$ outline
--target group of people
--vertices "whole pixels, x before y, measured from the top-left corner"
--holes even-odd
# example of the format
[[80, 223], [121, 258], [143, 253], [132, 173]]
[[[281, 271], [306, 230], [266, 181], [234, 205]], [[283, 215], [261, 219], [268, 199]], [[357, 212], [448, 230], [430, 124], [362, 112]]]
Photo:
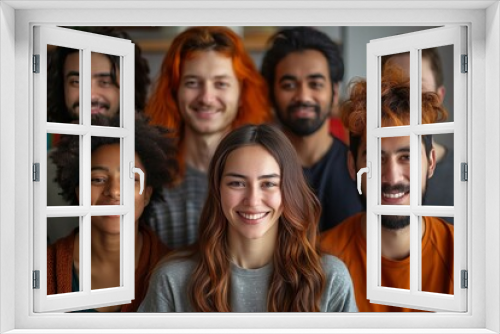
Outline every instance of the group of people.
[[[227, 27], [192, 27], [179, 34], [173, 41], [164, 58], [159, 75], [148, 99], [149, 68], [137, 45], [135, 54], [136, 166], [144, 170], [146, 187], [141, 195], [136, 181], [135, 200], [135, 299], [131, 304], [106, 307], [88, 311], [207, 312], [299, 312], [414, 311], [409, 309], [373, 304], [366, 299], [366, 178], [362, 181], [363, 196], [358, 195], [355, 183], [356, 171], [366, 166], [366, 81], [361, 79], [351, 84], [349, 96], [339, 103], [339, 83], [343, 80], [344, 66], [339, 46], [324, 33], [309, 27], [284, 28], [272, 35], [259, 72], [237, 34]], [[453, 226], [440, 218], [424, 217], [422, 224], [423, 291], [453, 294]], [[93, 216], [91, 230], [92, 289], [120, 286], [120, 216]], [[91, 205], [112, 205], [120, 202], [120, 153], [119, 138], [91, 138]], [[409, 217], [383, 216], [382, 221], [382, 286], [409, 289]], [[49, 83], [48, 122], [78, 122], [78, 95], [70, 94], [78, 85], [78, 67], [71, 69], [71, 60], [77, 52], [58, 47], [51, 55], [49, 73], [53, 67], [54, 78]], [[92, 125], [119, 126], [119, 79], [119, 63], [110, 56], [92, 54]], [[409, 137], [393, 137], [381, 139], [382, 204], [409, 205]], [[79, 241], [77, 228], [69, 235], [48, 246], [48, 294], [79, 291]], [[404, 67], [389, 62], [382, 78], [382, 125], [387, 126], [409, 125], [409, 80]], [[79, 204], [79, 139], [75, 136], [62, 136], [51, 156], [57, 171], [56, 180], [67, 203]], [[441, 122], [447, 115], [438, 91], [422, 89], [422, 123]], [[422, 136], [422, 194], [436, 170], [440, 169], [432, 136]], [[337, 107], [350, 134], [348, 146], [330, 133], [330, 119]], [[126, 34], [111, 28], [91, 28], [91, 32], [126, 38]]]

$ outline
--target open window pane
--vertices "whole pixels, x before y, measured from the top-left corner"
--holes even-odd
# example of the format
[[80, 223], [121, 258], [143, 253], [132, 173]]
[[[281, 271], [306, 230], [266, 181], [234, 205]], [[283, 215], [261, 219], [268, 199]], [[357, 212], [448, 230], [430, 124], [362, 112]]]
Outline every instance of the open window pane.
[[[410, 289], [410, 255], [407, 251], [402, 252], [396, 247], [384, 247], [383, 239], [381, 242], [382, 246], [381, 251], [382, 256], [381, 261], [381, 286], [384, 287], [406, 290]], [[385, 238], [389, 239], [398, 233], [405, 233], [410, 234], [410, 217], [405, 215], [382, 215], [380, 220], [381, 238]], [[389, 246], [389, 243], [384, 244]]]
[[381, 191], [380, 205], [410, 205], [410, 177], [411, 173], [410, 164], [410, 136], [403, 136], [401, 137], [389, 137], [381, 139], [380, 161], [381, 161], [380, 169]]
[[80, 74], [81, 68], [80, 55], [81, 51], [76, 48], [70, 48], [62, 46], [52, 45], [47, 45], [47, 89], [48, 93], [47, 98], [47, 122], [80, 124], [80, 103], [79, 99], [80, 93]]
[[[454, 54], [453, 45], [447, 45], [430, 48], [425, 48], [421, 50], [421, 65], [420, 63], [422, 91], [427, 92], [435, 93], [439, 104], [445, 108], [446, 112], [434, 122], [439, 123], [444, 123], [453, 122], [454, 118], [453, 114], [454, 108], [454, 73], [453, 69], [454, 63]], [[423, 115], [420, 120], [421, 124], [429, 123]]]
[[81, 291], [79, 288], [80, 285], [78, 276], [74, 274], [78, 272], [78, 265], [81, 252], [81, 248], [79, 240], [79, 217], [56, 217], [47, 219], [47, 242], [48, 246], [47, 255], [47, 281], [47, 295], [62, 294]]
[[80, 205], [80, 199], [79, 194], [76, 190], [80, 180], [80, 166], [81, 162], [80, 155], [80, 140], [79, 136], [73, 135], [62, 135], [49, 133], [48, 136], [54, 138], [53, 147], [48, 148], [47, 153], [47, 206], [76, 206]]
[[[121, 236], [122, 216], [118, 215], [107, 215], [103, 216], [92, 216], [91, 221], [91, 271], [92, 280], [91, 289], [95, 290], [118, 287], [122, 286], [121, 279], [121, 261], [123, 257], [121, 249]], [[107, 262], [100, 261], [104, 251], [115, 256], [109, 257]]]
[[454, 261], [454, 249], [453, 226], [445, 221], [444, 217], [436, 217], [424, 216], [422, 219], [424, 226], [424, 234], [422, 240], [421, 263], [422, 268], [421, 285], [420, 291], [454, 295], [454, 279], [453, 275]]
[[91, 145], [93, 148], [91, 155], [90, 177], [91, 177], [90, 187], [91, 191], [90, 193], [91, 197], [90, 201], [91, 205], [119, 205], [123, 203], [121, 200], [121, 187], [123, 183], [121, 170], [123, 170], [121, 163], [121, 144], [119, 138], [93, 136], [91, 139]]
[[[34, 312], [81, 310], [127, 303], [134, 298], [134, 187], [134, 175], [130, 173], [134, 165], [134, 102], [133, 83], [134, 45], [127, 40], [102, 36], [68, 29], [49, 27], [34, 27], [34, 53], [39, 55], [40, 70], [33, 76], [34, 89], [34, 175], [39, 171], [38, 180], [34, 184], [34, 259], [33, 264], [34, 286]], [[119, 285], [112, 283], [113, 289], [92, 289], [92, 216], [119, 216], [118, 269]], [[92, 126], [92, 95], [108, 85], [103, 79], [111, 76], [109, 67], [108, 74], [98, 75], [97, 89], [92, 88], [92, 54], [99, 55], [113, 55], [119, 64], [117, 78], [120, 83], [115, 98], [117, 106], [123, 106], [117, 125], [102, 123], [98, 126]], [[95, 200], [91, 179], [92, 175], [93, 137], [113, 141], [117, 154], [107, 154], [117, 160], [113, 169], [119, 173], [112, 186], [118, 198], [115, 202]], [[56, 48], [74, 49], [76, 67], [72, 72], [78, 71], [73, 94], [67, 94], [63, 86], [55, 95], [50, 77], [48, 55]], [[53, 272], [53, 263], [65, 261], [68, 272], [63, 276], [77, 279], [58, 293], [53, 293], [49, 286], [48, 271]], [[72, 110], [75, 117], [64, 122], [53, 121], [48, 111], [48, 98], [51, 94], [65, 100], [70, 95], [75, 102], [68, 107], [64, 102], [56, 115]], [[56, 245], [68, 235], [73, 246], [78, 242], [78, 250], [74, 252], [48, 254], [46, 247]], [[52, 162], [52, 155], [60, 149], [60, 161]], [[59, 168], [64, 177], [54, 182], [54, 176]], [[59, 192], [64, 192], [64, 202], [55, 202]], [[78, 237], [70, 236], [78, 227]], [[70, 141], [71, 145], [62, 145], [64, 140]], [[74, 290], [72, 284], [78, 282], [78, 288]], [[63, 66], [65, 61], [60, 61], [58, 66]], [[93, 98], [103, 102], [104, 98]], [[108, 119], [110, 115], [100, 115]]]
[[[368, 45], [367, 52], [367, 164], [372, 164], [372, 178], [368, 180], [367, 211], [367, 264], [368, 268], [367, 297], [374, 303], [425, 310], [466, 311], [467, 290], [460, 287], [460, 271], [467, 269], [466, 254], [466, 203], [467, 183], [460, 181], [461, 163], [467, 161], [465, 116], [466, 112], [466, 74], [461, 72], [461, 54], [465, 54], [465, 27], [446, 27], [371, 41]], [[379, 274], [382, 270], [379, 258], [389, 244], [381, 233], [381, 229], [374, 223], [381, 215], [409, 215], [411, 221], [409, 243], [410, 265], [410, 279], [409, 290], [390, 289], [379, 284]], [[453, 121], [445, 120], [441, 102], [435, 94], [430, 94], [423, 88], [421, 59], [424, 49], [437, 48], [452, 45], [453, 81], [454, 98], [453, 109]], [[453, 201], [451, 205], [439, 205], [428, 203], [426, 196], [426, 190], [436, 168], [436, 161], [430, 135], [441, 141], [450, 140], [453, 152], [451, 177], [453, 184], [451, 191]], [[411, 185], [410, 199], [406, 205], [385, 205], [384, 198], [403, 197], [402, 192], [394, 194], [384, 187], [388, 180], [396, 180], [401, 175], [399, 166], [386, 158], [392, 143], [405, 136], [412, 153], [410, 161], [411, 167], [406, 178]], [[453, 293], [428, 293], [436, 290], [427, 286], [427, 276], [431, 277], [426, 268], [435, 266], [428, 258], [425, 247], [427, 238], [432, 238], [433, 242], [444, 246], [453, 255], [450, 284], [453, 288]], [[391, 85], [382, 72], [381, 60], [384, 56], [404, 53], [409, 54], [409, 82], [402, 76]], [[390, 86], [394, 103], [385, 103], [384, 85]], [[434, 230], [451, 227], [450, 232], [440, 238], [433, 236]], [[391, 113], [399, 115], [397, 119], [401, 124], [394, 122], [385, 127], [384, 119], [391, 119]], [[443, 220], [429, 217], [454, 217], [454, 227]], [[410, 94], [397, 94], [403, 85], [406, 90], [411, 87]], [[374, 197], [379, 191], [382, 195]]]
[[[91, 55], [91, 71], [90, 75], [91, 89], [91, 113], [93, 116], [98, 115], [108, 117], [112, 117], [120, 114], [120, 57], [114, 55], [102, 53], [92, 52]], [[91, 122], [92, 125], [98, 125], [98, 122], [93, 118]]]
[[[436, 164], [431, 176], [427, 178], [427, 183], [422, 205], [445, 206], [454, 206], [454, 182], [455, 178], [454, 163], [454, 157], [455, 153], [454, 148], [454, 134], [439, 134], [432, 136], [432, 142], [435, 153], [436, 160]], [[446, 221], [453, 223], [453, 217], [444, 217]]]

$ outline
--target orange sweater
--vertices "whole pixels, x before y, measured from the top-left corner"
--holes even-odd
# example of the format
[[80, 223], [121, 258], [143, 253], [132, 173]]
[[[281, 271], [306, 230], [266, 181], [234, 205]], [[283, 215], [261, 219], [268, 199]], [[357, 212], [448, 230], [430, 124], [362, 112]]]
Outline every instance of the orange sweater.
[[[73, 261], [74, 239], [78, 230], [76, 229], [65, 238], [59, 240], [54, 244], [49, 246], [47, 250], [47, 295], [72, 292], [72, 277]], [[142, 226], [139, 228], [143, 235], [143, 246], [140, 257], [138, 266], [135, 271], [135, 298], [131, 303], [122, 305], [120, 312], [135, 312], [144, 298], [148, 288], [149, 282], [149, 277], [159, 260], [168, 252], [168, 248], [164, 245], [150, 228]]]
[[[321, 249], [325, 252], [337, 256], [345, 263], [349, 270], [353, 281], [357, 305], [360, 312], [405, 312], [418, 311], [413, 309], [373, 304], [366, 298], [366, 241], [361, 232], [363, 228], [365, 212], [350, 217], [334, 228], [324, 232], [321, 236]], [[431, 217], [424, 217], [426, 225], [425, 233], [422, 239], [422, 291], [453, 294], [453, 251], [454, 241], [453, 226], [439, 218]], [[382, 286], [406, 289], [410, 289], [410, 257], [400, 261], [394, 261], [382, 257]]]

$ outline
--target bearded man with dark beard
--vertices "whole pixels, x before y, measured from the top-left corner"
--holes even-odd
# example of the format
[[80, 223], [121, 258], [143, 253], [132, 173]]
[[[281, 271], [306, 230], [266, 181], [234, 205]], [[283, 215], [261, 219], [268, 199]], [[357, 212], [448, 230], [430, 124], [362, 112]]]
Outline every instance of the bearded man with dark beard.
[[[347, 266], [353, 281], [357, 305], [360, 312], [408, 312], [417, 310], [371, 303], [367, 298], [366, 212], [361, 212], [347, 219], [335, 228], [321, 234], [321, 247], [324, 252], [335, 255], [341, 259]], [[448, 294], [453, 294], [454, 240], [454, 228], [440, 217], [421, 217], [421, 252], [422, 274], [421, 291]], [[381, 225], [381, 286], [410, 290], [410, 216], [382, 215], [379, 220], [369, 222]], [[410, 187], [410, 136], [388, 137], [380, 139], [380, 205], [410, 205], [410, 191], [419, 191]], [[366, 166], [367, 151], [366, 138], [366, 80], [351, 83], [349, 98], [340, 107], [343, 123], [350, 131], [350, 141], [348, 166], [351, 177], [355, 179], [357, 171]], [[410, 125], [410, 87], [409, 78], [400, 70], [390, 68], [384, 71], [381, 84], [381, 127]], [[420, 155], [421, 203], [425, 205], [425, 198], [427, 181], [433, 176], [436, 164], [436, 157], [432, 142], [432, 135], [423, 135]], [[433, 92], [423, 92], [421, 107], [423, 124], [435, 123], [446, 119], [447, 113], [440, 102], [438, 95]], [[363, 175], [361, 185], [362, 193], [366, 194], [366, 175]], [[414, 151], [412, 159], [418, 159]]]
[[270, 48], [264, 56], [261, 72], [268, 83], [270, 98], [278, 122], [296, 150], [302, 165], [305, 176], [322, 204], [322, 212], [319, 224], [319, 230], [324, 231], [335, 226], [348, 217], [364, 209], [356, 191], [356, 187], [347, 170], [347, 146], [340, 140], [331, 135], [329, 126], [332, 113], [338, 102], [339, 83], [343, 78], [344, 67], [339, 48], [326, 34], [310, 27], [296, 27], [281, 30], [270, 38]]

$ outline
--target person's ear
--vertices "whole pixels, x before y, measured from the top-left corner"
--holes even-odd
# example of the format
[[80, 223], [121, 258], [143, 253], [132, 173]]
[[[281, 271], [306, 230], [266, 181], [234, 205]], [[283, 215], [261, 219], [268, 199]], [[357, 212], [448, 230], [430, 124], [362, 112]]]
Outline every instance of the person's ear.
[[431, 149], [428, 159], [427, 176], [428, 180], [429, 179], [433, 176], [436, 166], [436, 153], [434, 148]]
[[436, 93], [437, 94], [439, 98], [439, 101], [442, 105], [443, 104], [446, 91], [446, 89], [442, 84], [441, 86], [437, 88]]
[[348, 160], [347, 158], [348, 170], [349, 174], [352, 180], [356, 181], [356, 178], [357, 174], [355, 161], [351, 151], [348, 151]]
[[153, 190], [152, 186], [146, 186], [145, 190], [144, 191], [144, 198], [145, 208], [150, 202], [150, 201], [152, 194]]
[[332, 99], [332, 105], [330, 113], [331, 118], [332, 117], [337, 117], [339, 113], [339, 109], [338, 105], [339, 101], [339, 83], [333, 83], [332, 86], [332, 90], [333, 94]]

